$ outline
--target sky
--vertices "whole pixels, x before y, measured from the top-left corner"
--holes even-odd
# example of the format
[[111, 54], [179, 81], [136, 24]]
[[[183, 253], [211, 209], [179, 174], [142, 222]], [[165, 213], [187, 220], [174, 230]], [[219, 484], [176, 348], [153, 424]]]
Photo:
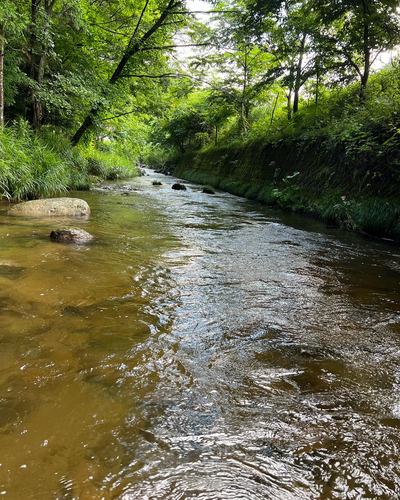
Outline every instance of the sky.
[[[384, 52], [378, 57], [373, 66], [374, 69], [377, 70], [383, 67], [390, 62], [394, 55], [398, 53], [398, 50], [392, 51]], [[210, 4], [202, 0], [187, 0], [186, 4], [188, 9], [192, 11], [209, 11], [212, 7]], [[180, 51], [182, 57], [188, 56], [192, 54], [192, 50], [185, 48]], [[199, 20], [201, 20], [202, 15], [198, 15]], [[205, 20], [208, 16], [203, 16]]]
[[193, 11], [200, 10], [209, 10], [211, 6], [207, 3], [201, 0], [188, 0], [187, 3], [187, 7], [191, 10], [195, 10]]

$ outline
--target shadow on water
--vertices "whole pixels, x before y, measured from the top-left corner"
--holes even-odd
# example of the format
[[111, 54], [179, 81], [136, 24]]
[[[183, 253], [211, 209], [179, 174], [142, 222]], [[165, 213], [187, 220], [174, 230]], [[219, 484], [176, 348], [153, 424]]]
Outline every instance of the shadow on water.
[[93, 243], [79, 246], [56, 245], [47, 238], [51, 230], [61, 225], [78, 226], [76, 219], [14, 219], [2, 211], [0, 230], [0, 494], [7, 499], [231, 499], [298, 499], [397, 498], [400, 485], [398, 460], [400, 411], [399, 382], [399, 247], [330, 229], [317, 222], [270, 209], [220, 192], [210, 198], [196, 185], [181, 193], [170, 190], [174, 178], [162, 177], [162, 186], [151, 185], [161, 177], [153, 173], [129, 183], [111, 183], [91, 193], [78, 193], [92, 206], [92, 216], [78, 225], [95, 236]]

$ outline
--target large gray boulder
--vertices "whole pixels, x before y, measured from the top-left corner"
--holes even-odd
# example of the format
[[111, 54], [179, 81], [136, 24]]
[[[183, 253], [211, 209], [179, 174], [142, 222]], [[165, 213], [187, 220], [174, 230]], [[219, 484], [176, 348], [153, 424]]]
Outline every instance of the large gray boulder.
[[90, 208], [86, 201], [76, 198], [62, 197], [64, 198], [54, 198], [30, 201], [21, 203], [14, 206], [8, 212], [13, 215], [34, 216], [88, 216], [90, 213]]
[[68, 243], [84, 243], [89, 241], [93, 239], [93, 236], [89, 233], [79, 228], [60, 228], [51, 232], [50, 237], [51, 239], [59, 242]]

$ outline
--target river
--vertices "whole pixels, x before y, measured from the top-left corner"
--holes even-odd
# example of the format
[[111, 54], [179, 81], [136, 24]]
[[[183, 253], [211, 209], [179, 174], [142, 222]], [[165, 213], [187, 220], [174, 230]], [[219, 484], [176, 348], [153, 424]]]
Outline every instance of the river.
[[[93, 211], [89, 220], [24, 218], [8, 215], [6, 204], [0, 209], [0, 499], [15, 500], [283, 499], [396, 499], [400, 497], [400, 323], [399, 318], [400, 246], [325, 227], [319, 222], [278, 211], [223, 193], [204, 195], [199, 186], [188, 184], [188, 191], [172, 191], [173, 178], [151, 173], [130, 182], [107, 183], [102, 189], [73, 194], [88, 201]], [[49, 231], [64, 225], [81, 227], [95, 236], [93, 243], [82, 245], [62, 245], [49, 240]], [[152, 186], [152, 180], [161, 180], [163, 186]]]

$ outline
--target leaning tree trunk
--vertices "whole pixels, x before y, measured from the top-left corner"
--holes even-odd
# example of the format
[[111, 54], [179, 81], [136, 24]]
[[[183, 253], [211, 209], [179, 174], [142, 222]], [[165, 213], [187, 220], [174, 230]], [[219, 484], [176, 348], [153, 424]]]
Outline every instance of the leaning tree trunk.
[[272, 125], [274, 117], [275, 112], [279, 97], [279, 93], [278, 93], [275, 99], [275, 100], [271, 116], [270, 125]]
[[[134, 55], [140, 51], [143, 45], [163, 24], [165, 20], [171, 13], [172, 9], [179, 5], [179, 1], [174, 0], [170, 0], [166, 8], [152, 27], [135, 43], [134, 42], [139, 25], [144, 12], [148, 4], [148, 0], [146, 3], [136, 28], [130, 40], [123, 56], [121, 60], [110, 79], [109, 84], [113, 85], [118, 81], [122, 74], [123, 70], [128, 62]], [[93, 106], [89, 113], [80, 127], [71, 139], [71, 145], [76, 146], [84, 134], [94, 123], [94, 119], [98, 113], [101, 105], [98, 103]]]

